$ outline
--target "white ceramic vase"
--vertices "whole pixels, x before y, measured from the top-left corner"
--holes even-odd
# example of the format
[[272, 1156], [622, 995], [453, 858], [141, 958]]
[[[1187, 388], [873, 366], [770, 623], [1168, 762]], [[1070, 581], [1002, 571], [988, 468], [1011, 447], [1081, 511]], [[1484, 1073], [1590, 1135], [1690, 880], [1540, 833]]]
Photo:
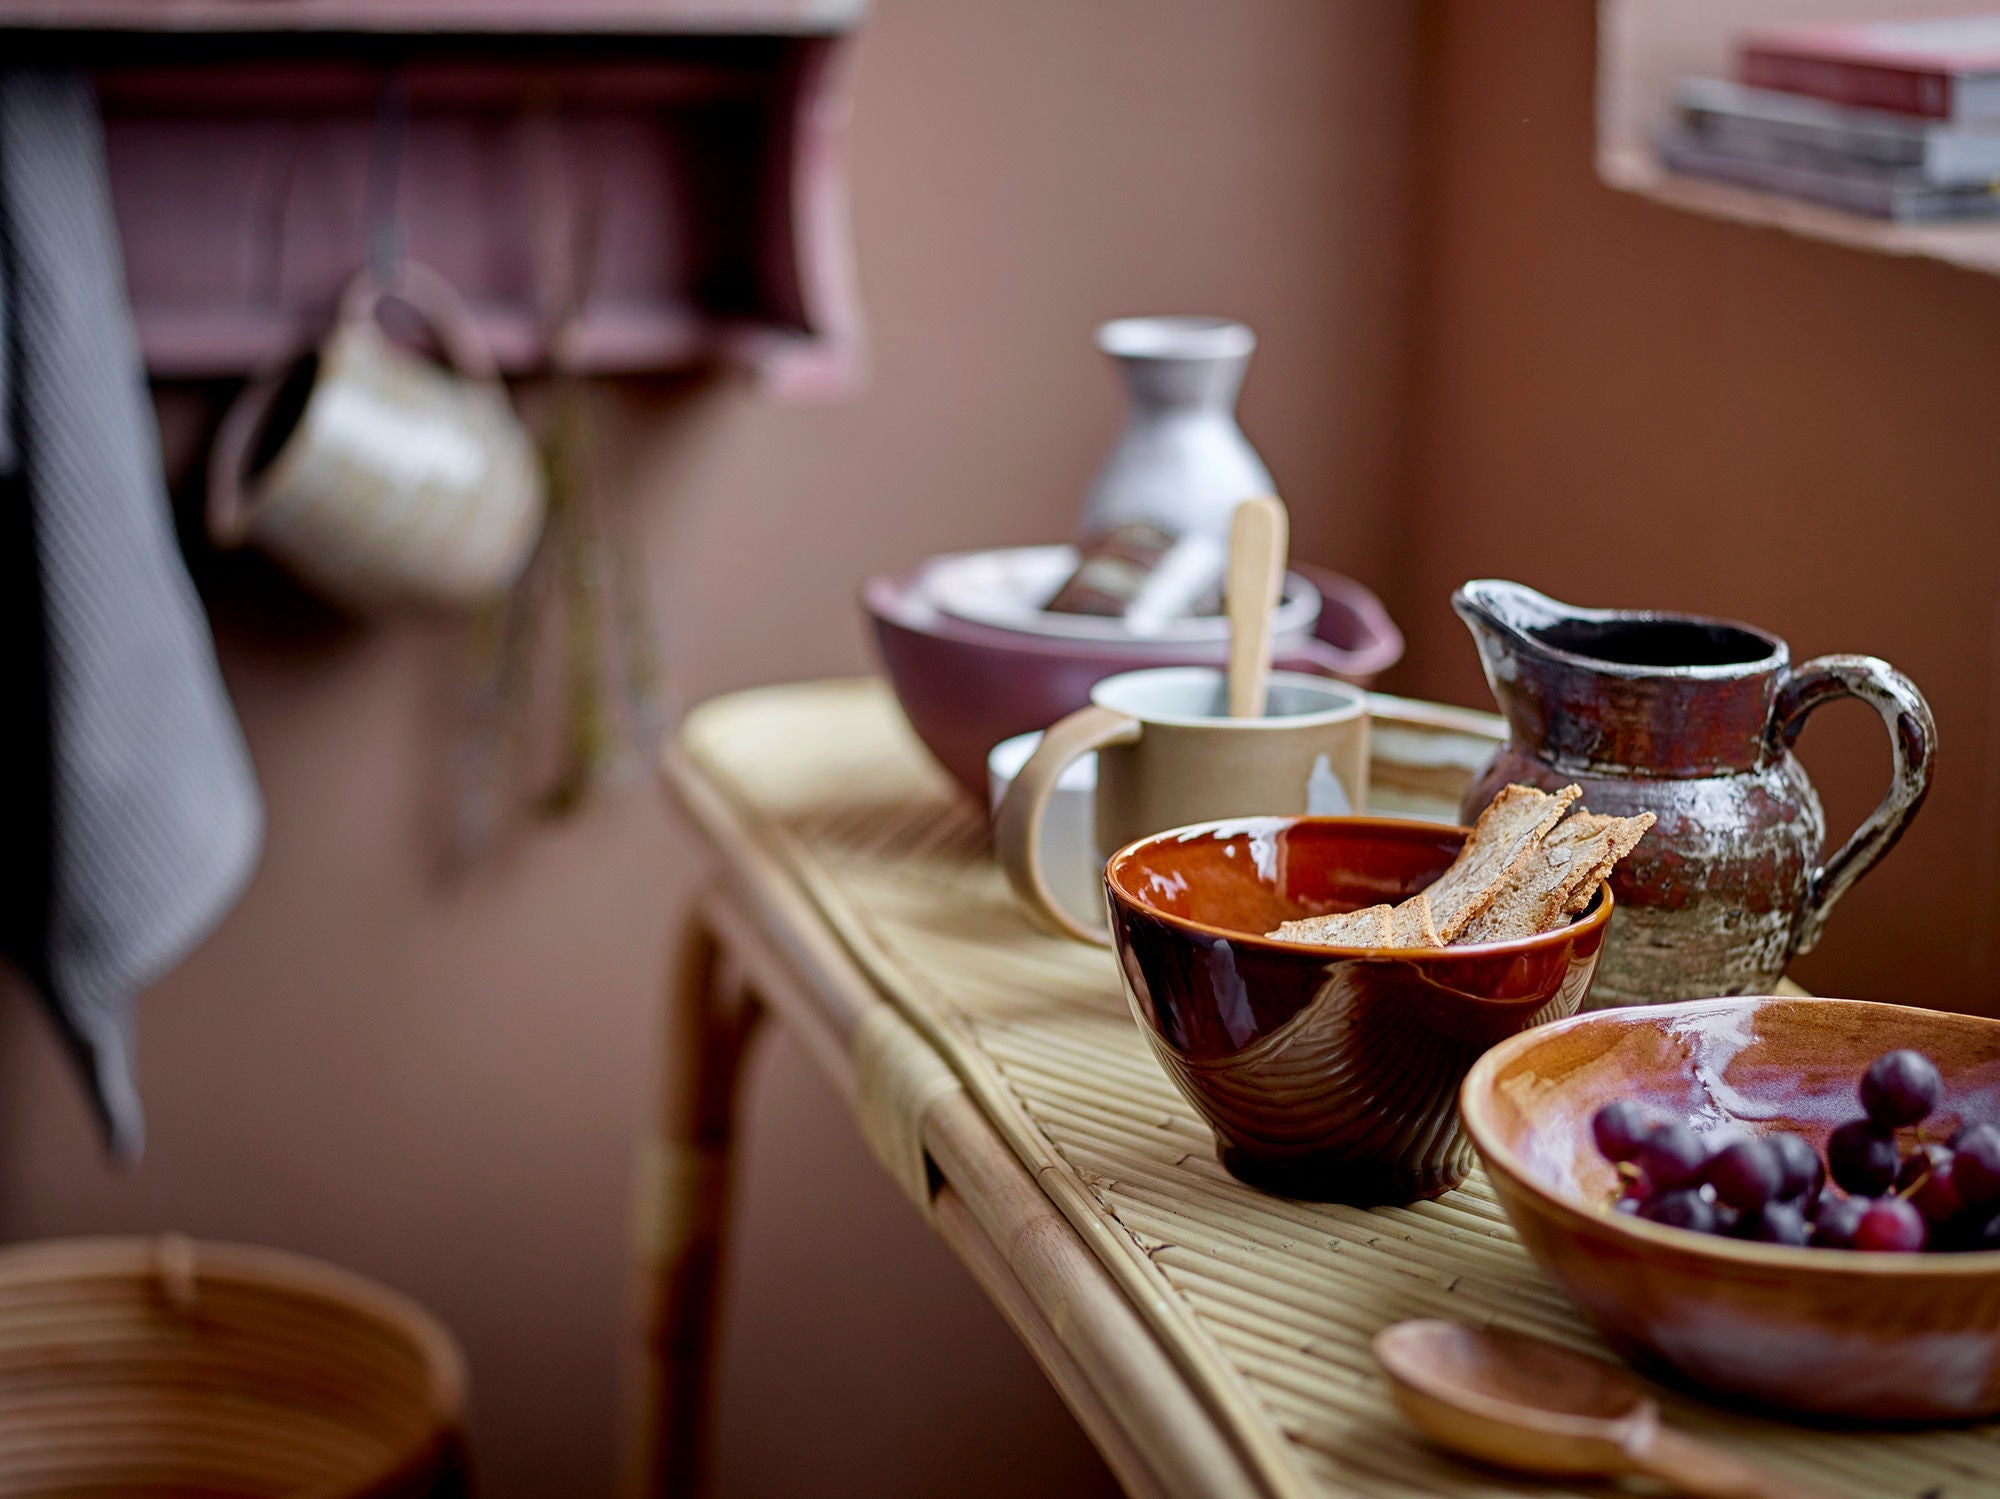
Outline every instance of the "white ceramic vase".
[[1099, 326], [1097, 346], [1117, 362], [1127, 387], [1131, 409], [1125, 426], [1087, 496], [1079, 535], [1088, 540], [1130, 522], [1149, 521], [1175, 535], [1204, 534], [1226, 539], [1234, 509], [1244, 499], [1275, 492], [1272, 477], [1235, 422], [1235, 402], [1256, 338], [1243, 323], [1208, 317], [1168, 316], [1118, 319]]

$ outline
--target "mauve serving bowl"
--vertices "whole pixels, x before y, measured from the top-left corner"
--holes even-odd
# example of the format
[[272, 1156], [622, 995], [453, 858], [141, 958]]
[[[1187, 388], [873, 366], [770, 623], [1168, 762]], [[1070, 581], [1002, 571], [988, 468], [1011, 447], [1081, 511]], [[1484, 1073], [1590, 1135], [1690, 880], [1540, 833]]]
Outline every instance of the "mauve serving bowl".
[[[863, 604], [872, 621], [879, 654], [902, 708], [916, 733], [946, 770], [975, 797], [985, 797], [985, 757], [994, 744], [1019, 733], [1040, 730], [1088, 703], [1090, 687], [1106, 676], [1153, 665], [1223, 665], [1227, 643], [1173, 644], [1134, 638], [1128, 642], [1083, 641], [993, 627], [946, 616], [923, 597], [911, 577], [872, 579], [863, 588]], [[1373, 594], [1356, 582], [1322, 569], [1295, 564], [1293, 570], [1318, 587], [1322, 601], [1314, 635], [1278, 638], [1275, 665], [1280, 669], [1334, 676], [1364, 687], [1402, 655], [1403, 637]]]
[[1338, 948], [1279, 941], [1261, 935], [1286, 919], [1398, 900], [1428, 886], [1452, 862], [1469, 830], [1436, 824], [1373, 818], [1300, 817], [1201, 824], [1140, 840], [1111, 857], [1106, 870], [1114, 941], [1131, 1008], [1165, 1070], [1216, 1132], [1223, 1164], [1246, 1181], [1290, 1196], [1355, 1203], [1394, 1203], [1436, 1196], [1460, 1183], [1472, 1165], [1472, 1149], [1459, 1132], [1455, 1095], [1469, 1068], [1486, 1048], [1535, 1024], [1576, 1013], [1590, 984], [1613, 903], [1608, 889], [1569, 927], [1524, 940], [1431, 950]]
[[1771, 1246], [1685, 1232], [1609, 1211], [1617, 1175], [1590, 1143], [1590, 1118], [1603, 1103], [1626, 1097], [1688, 1119], [1698, 1133], [1781, 1128], [1800, 1132], [1822, 1151], [1830, 1128], [1859, 1114], [1857, 1080], [1875, 1056], [1900, 1046], [1926, 1053], [1945, 1075], [1945, 1102], [1924, 1129], [1940, 1139], [1966, 1121], [2000, 1122], [2000, 1020], [1832, 998], [1734, 997], [1600, 1011], [1546, 1027], [1496, 1046], [1471, 1070], [1462, 1089], [1461, 1113], [1506, 1211], [1531, 1255], [1623, 1354], [1723, 1394], [1823, 1418], [1884, 1422], [1965, 1420], [2000, 1413], [2000, 1253], [1898, 1254]]

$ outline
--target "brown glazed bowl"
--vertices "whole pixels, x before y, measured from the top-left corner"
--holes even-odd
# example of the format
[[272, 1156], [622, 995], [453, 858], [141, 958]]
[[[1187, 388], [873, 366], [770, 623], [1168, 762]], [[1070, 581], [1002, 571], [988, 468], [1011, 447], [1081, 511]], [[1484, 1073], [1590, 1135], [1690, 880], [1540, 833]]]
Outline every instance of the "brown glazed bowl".
[[1856, 1084], [1869, 1063], [1885, 1051], [1906, 1046], [1932, 1057], [1946, 1078], [1945, 1102], [1923, 1129], [1939, 1139], [1966, 1122], [2000, 1122], [2000, 1020], [1840, 999], [1735, 997], [1601, 1011], [1503, 1042], [1474, 1065], [1461, 1093], [1462, 1115], [1505, 1209], [1530, 1253], [1623, 1354], [1716, 1392], [1818, 1417], [1875, 1422], [1963, 1420], [2000, 1413], [2000, 1252], [1899, 1254], [1772, 1246], [1686, 1232], [1610, 1212], [1616, 1173], [1591, 1145], [1590, 1118], [1603, 1103], [1624, 1097], [1689, 1120], [1696, 1131], [1794, 1129], [1822, 1151], [1831, 1128], [1860, 1114]]
[[1367, 818], [1301, 817], [1240, 820], [1181, 828], [1136, 842], [1113, 856], [1107, 866], [1112, 931], [1129, 1002], [1164, 1069], [1214, 1129], [1224, 1166], [1246, 1181], [1289, 1196], [1362, 1204], [1407, 1202], [1444, 1193], [1465, 1178], [1474, 1157], [1458, 1126], [1454, 1096], [1468, 1068], [1489, 1046], [1538, 1023], [1575, 1014], [1588, 989], [1612, 906], [1607, 887], [1578, 921], [1556, 932], [1515, 941], [1430, 950], [1338, 948], [1280, 941], [1262, 935], [1287, 919], [1396, 901], [1425, 888], [1451, 864], [1469, 830], [1429, 823]]

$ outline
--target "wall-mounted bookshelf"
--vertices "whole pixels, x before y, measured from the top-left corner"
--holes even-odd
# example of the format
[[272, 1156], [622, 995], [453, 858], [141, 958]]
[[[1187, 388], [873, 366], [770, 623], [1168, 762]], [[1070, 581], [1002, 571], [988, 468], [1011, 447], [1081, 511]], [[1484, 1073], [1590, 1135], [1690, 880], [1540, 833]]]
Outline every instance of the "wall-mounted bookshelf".
[[1730, 77], [1735, 39], [1745, 26], [1770, 22], [1860, 19], [1897, 15], [1926, 16], [1993, 11], [1995, 0], [1921, 0], [1917, 3], [1886, 3], [1882, 0], [1599, 0], [1596, 170], [1606, 184], [1680, 209], [1879, 253], [1930, 258], [1987, 273], [2000, 273], [2000, 221], [1961, 224], [1901, 225], [1738, 186], [1670, 173], [1658, 163], [1652, 144], [1666, 114], [1674, 85], [1685, 74]]

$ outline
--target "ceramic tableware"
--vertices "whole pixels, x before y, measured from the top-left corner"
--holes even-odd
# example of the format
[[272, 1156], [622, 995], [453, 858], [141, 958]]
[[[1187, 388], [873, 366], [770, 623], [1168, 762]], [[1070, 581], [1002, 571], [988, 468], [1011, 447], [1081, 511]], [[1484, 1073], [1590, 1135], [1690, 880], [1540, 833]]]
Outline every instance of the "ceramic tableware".
[[1093, 816], [1097, 848], [1111, 849], [1163, 828], [1222, 817], [1278, 813], [1347, 813], [1365, 805], [1368, 744], [1365, 694], [1344, 684], [1290, 673], [1272, 674], [1265, 715], [1253, 718], [1229, 716], [1224, 673], [1206, 667], [1169, 667], [1110, 676], [1092, 687], [1090, 704], [1051, 726], [1003, 800], [993, 827], [996, 852], [1017, 896], [1030, 915], [1056, 931], [1085, 941], [1107, 943], [1105, 932], [1072, 921], [1049, 889], [1041, 832], [1045, 805], [1068, 762], [1094, 750], [1099, 757]]
[[1133, 1012], [1166, 1072], [1216, 1132], [1222, 1163], [1241, 1178], [1287, 1195], [1355, 1203], [1405, 1202], [1438, 1195], [1461, 1182], [1473, 1157], [1459, 1130], [1454, 1097], [1467, 1069], [1487, 1047], [1539, 1022], [1575, 1013], [1589, 986], [1612, 903], [1607, 888], [1575, 924], [1511, 942], [1426, 950], [1369, 950], [1311, 946], [1263, 936], [1287, 919], [1399, 900], [1426, 887], [1450, 865], [1468, 833], [1465, 829], [1385, 818], [1249, 818], [1175, 830], [1135, 842], [1112, 856], [1105, 872], [1119, 967]]
[[[938, 556], [919, 568], [915, 586], [939, 612], [976, 624], [1073, 639], [1121, 644], [1130, 641], [1136, 633], [1124, 618], [1048, 611], [1045, 606], [1077, 569], [1081, 553], [1073, 546], [1059, 544], [1001, 548]], [[1322, 607], [1319, 593], [1309, 580], [1291, 571], [1271, 618], [1275, 637], [1308, 639]], [[1165, 647], [1222, 643], [1229, 637], [1228, 619], [1221, 615], [1188, 615], [1161, 622], [1139, 638]]]
[[[1595, 1004], [1611, 1005], [1768, 990], [1794, 955], [1812, 948], [1834, 903], [1896, 843], [1928, 790], [1936, 730], [1924, 698], [1902, 674], [1872, 656], [1826, 656], [1794, 666], [1784, 640], [1746, 625], [1698, 616], [1570, 607], [1516, 583], [1487, 579], [1466, 583], [1452, 601], [1476, 640], [1488, 682], [1508, 723], [1510, 738], [1466, 793], [1460, 817], [1468, 823], [1509, 782], [1552, 789], [1577, 782], [1591, 811], [1622, 816], [1650, 810], [1658, 822], [1612, 876], [1621, 907], [1592, 997]], [[1792, 747], [1812, 711], [1840, 698], [1857, 698], [1875, 709], [1888, 729], [1893, 766], [1888, 795], [1843, 846], [1827, 853], [1822, 807]]]
[[[1043, 865], [1052, 896], [1060, 907], [1081, 925], [1098, 929], [1106, 923], [1102, 878], [1104, 859], [1096, 844], [1092, 809], [1098, 769], [1094, 752], [1074, 759], [1064, 770], [1045, 806], [1040, 842]], [[1015, 736], [994, 746], [987, 760], [989, 809], [995, 817], [1008, 788], [1041, 741], [1040, 732]]]
[[[922, 597], [911, 580], [877, 578], [862, 590], [880, 659], [913, 730], [944, 768], [976, 799], [985, 795], [985, 755], [999, 740], [1044, 727], [1087, 703], [1092, 685], [1108, 675], [1153, 665], [1223, 663], [1227, 643], [1221, 638], [1193, 645], [1132, 639], [1117, 641], [1066, 640], [983, 626], [947, 617]], [[1308, 579], [1324, 600], [1313, 634], [1282, 636], [1276, 647], [1278, 668], [1330, 676], [1364, 686], [1401, 656], [1403, 639], [1374, 594], [1348, 578], [1302, 564], [1293, 571]]]
[[1130, 406], [1125, 426], [1095, 479], [1085, 503], [1079, 534], [1089, 539], [1131, 522], [1149, 522], [1178, 537], [1197, 532], [1226, 538], [1234, 508], [1245, 497], [1273, 492], [1273, 479], [1235, 422], [1234, 406], [1256, 339], [1249, 327], [1219, 317], [1128, 317], [1105, 323], [1097, 330], [1097, 346], [1119, 364]]
[[1461, 1090], [1461, 1115], [1503, 1206], [1527, 1250], [1618, 1350], [1726, 1396], [1829, 1418], [1864, 1421], [1958, 1421], [2000, 1413], [2000, 1252], [1902, 1254], [1775, 1246], [1678, 1230], [1609, 1211], [1618, 1188], [1615, 1170], [1591, 1144], [1590, 1118], [1601, 1105], [1622, 1097], [1689, 1121], [1696, 1132], [1793, 1130], [1823, 1151], [1830, 1129], [1859, 1114], [1856, 1081], [1877, 1055], [1904, 1046], [1928, 1055], [1943, 1073], [1946, 1093], [1924, 1133], [1943, 1139], [1964, 1122], [2000, 1122], [2000, 1020], [1833, 998], [1735, 997], [1595, 1012], [1504, 1041], [1475, 1064]]
[[1400, 1410], [1421, 1431], [1450, 1450], [1502, 1467], [1539, 1475], [1605, 1478], [1642, 1475], [1694, 1499], [1831, 1499], [1827, 1491], [1794, 1483], [1663, 1423], [1657, 1403], [1624, 1370], [1541, 1339], [1449, 1321], [1428, 1319], [1399, 1322], [1377, 1334], [1372, 1344]]
[[[420, 266], [406, 264], [392, 281], [365, 272], [348, 287], [333, 330], [318, 351], [288, 370], [251, 383], [226, 414], [210, 457], [208, 531], [219, 547], [255, 542], [331, 601], [360, 611], [401, 604], [465, 607], [504, 592], [521, 573], [540, 534], [545, 510], [544, 480], [534, 444], [515, 414], [469, 311], [444, 279]], [[381, 307], [392, 300], [417, 311], [441, 345], [447, 364], [434, 364], [390, 341], [377, 320]]]

